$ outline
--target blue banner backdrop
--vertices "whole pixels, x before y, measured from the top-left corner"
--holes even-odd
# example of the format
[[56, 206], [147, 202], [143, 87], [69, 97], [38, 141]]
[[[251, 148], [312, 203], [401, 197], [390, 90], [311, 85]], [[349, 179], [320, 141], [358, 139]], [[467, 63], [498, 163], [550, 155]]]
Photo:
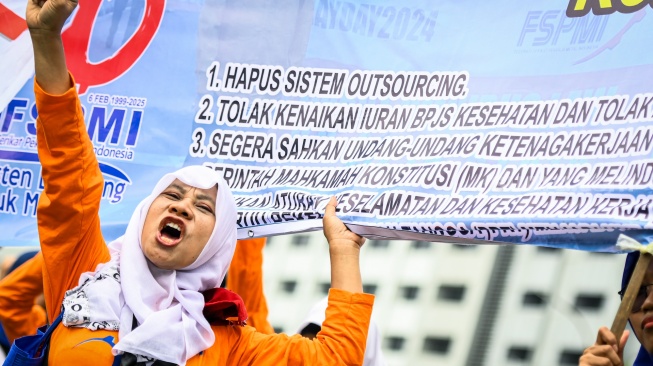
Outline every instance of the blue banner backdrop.
[[[652, 7], [600, 9], [598, 3], [557, 0], [486, 2], [442, 1], [381, 1], [283, 0], [279, 1], [85, 0], [67, 25], [64, 38], [69, 66], [78, 83], [87, 125], [105, 178], [101, 218], [108, 241], [122, 233], [134, 208], [162, 174], [189, 164], [203, 164], [222, 173], [236, 194], [239, 207], [239, 237], [263, 236], [319, 229], [326, 200], [337, 195], [341, 217], [356, 230], [373, 236], [476, 243], [494, 241], [553, 246], [594, 251], [610, 251], [619, 232], [644, 240], [651, 226], [653, 211], [653, 94]], [[36, 245], [35, 209], [42, 187], [35, 140], [35, 112], [28, 33], [22, 21], [23, 0], [0, 0], [0, 18], [12, 20], [0, 25], [0, 209], [1, 246]]]

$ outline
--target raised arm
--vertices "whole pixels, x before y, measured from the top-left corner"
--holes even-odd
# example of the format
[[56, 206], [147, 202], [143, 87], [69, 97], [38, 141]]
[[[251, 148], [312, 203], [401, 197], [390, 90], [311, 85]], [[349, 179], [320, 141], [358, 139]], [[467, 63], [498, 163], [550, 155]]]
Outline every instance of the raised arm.
[[103, 186], [103, 180], [95, 154], [84, 123], [80, 102], [74, 87], [74, 83], [66, 68], [65, 56], [61, 38], [61, 31], [65, 21], [75, 8], [77, 1], [65, 0], [28, 0], [26, 17], [34, 49], [36, 78], [34, 87], [38, 114], [37, 125], [38, 153], [42, 168], [44, 190], [41, 194], [37, 210], [38, 231], [44, 260], [44, 293], [49, 320], [58, 316], [65, 291], [76, 286], [82, 273], [94, 270], [98, 263], [106, 262], [110, 257], [101, 235], [98, 213]]
[[26, 15], [26, 19], [33, 44], [36, 80], [45, 92], [51, 94], [62, 94], [72, 86], [67, 69], [63, 45], [61, 35], [61, 31], [65, 22], [77, 5], [77, 0], [28, 0]]
[[336, 208], [337, 202], [335, 197], [332, 197], [326, 207], [325, 214], [323, 220], [323, 230], [329, 244], [329, 248], [331, 265], [331, 288], [343, 290], [354, 293], [362, 293], [363, 291], [359, 261], [360, 255], [360, 247], [366, 242], [364, 238], [348, 230], [344, 224], [336, 215]]
[[299, 366], [319, 365], [323, 366], [336, 365], [359, 365], [363, 364], [368, 329], [374, 300], [373, 294], [353, 293], [332, 288], [329, 293], [329, 300], [326, 312], [326, 317], [321, 330], [313, 340], [297, 335], [289, 336], [285, 334], [264, 334], [257, 332], [251, 327], [215, 327], [217, 339], [224, 339], [228, 345], [229, 352], [226, 360], [222, 361], [221, 355], [217, 358], [221, 360], [215, 363], [231, 366], [276, 365]]
[[226, 333], [232, 346], [227, 365], [254, 365], [263, 359], [265, 364], [297, 366], [304, 365], [361, 365], [363, 361], [374, 296], [362, 293], [362, 285], [359, 262], [360, 248], [365, 239], [350, 231], [346, 227], [336, 215], [336, 201], [333, 197], [327, 206], [323, 221], [324, 233], [329, 243], [330, 250], [332, 287], [329, 294], [325, 320], [320, 331], [314, 339], [310, 340], [299, 335], [289, 336], [282, 334], [265, 335], [257, 332], [251, 327], [236, 327], [216, 329]]

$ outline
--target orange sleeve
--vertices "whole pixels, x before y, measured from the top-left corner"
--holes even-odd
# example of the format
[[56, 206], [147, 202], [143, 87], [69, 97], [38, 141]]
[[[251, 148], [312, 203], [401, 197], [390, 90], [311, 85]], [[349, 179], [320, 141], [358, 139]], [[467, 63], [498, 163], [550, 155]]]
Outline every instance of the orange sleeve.
[[255, 328], [258, 332], [266, 334], [273, 334], [274, 330], [268, 321], [268, 310], [266, 301], [263, 290], [263, 251], [266, 241], [265, 237], [256, 239], [238, 240], [233, 258], [227, 276], [227, 288], [241, 296], [244, 302], [248, 315], [248, 319], [247, 323]]
[[44, 183], [44, 190], [41, 194], [37, 210], [37, 218], [39, 237], [44, 260], [43, 272], [45, 301], [49, 319], [54, 319], [59, 314], [65, 291], [77, 286], [81, 273], [94, 270], [98, 264], [109, 260], [110, 256], [101, 234], [98, 214], [103, 186], [103, 178], [90, 140], [85, 127], [80, 102], [74, 86], [61, 95], [51, 95], [42, 90], [35, 81], [36, 106], [38, 111], [37, 128], [38, 155], [42, 166], [42, 176]]
[[35, 300], [43, 291], [43, 282], [42, 274], [43, 258], [41, 253], [37, 253], [34, 257], [27, 261], [7, 276], [0, 281], [0, 320], [8, 338], [11, 344], [16, 338], [36, 333], [37, 328], [46, 324], [46, 318], [44, 309], [40, 306], [35, 304]]
[[361, 365], [363, 361], [367, 335], [374, 299], [373, 295], [358, 293], [351, 293], [343, 290], [331, 289], [329, 295], [329, 302], [326, 312], [326, 318], [319, 333], [315, 339], [311, 340], [298, 335], [289, 336], [284, 334], [276, 334], [268, 335], [257, 332], [251, 327], [240, 327], [230, 338], [229, 346], [231, 347], [227, 365], [231, 366], [242, 365], [286, 365], [290, 366], [311, 365]]

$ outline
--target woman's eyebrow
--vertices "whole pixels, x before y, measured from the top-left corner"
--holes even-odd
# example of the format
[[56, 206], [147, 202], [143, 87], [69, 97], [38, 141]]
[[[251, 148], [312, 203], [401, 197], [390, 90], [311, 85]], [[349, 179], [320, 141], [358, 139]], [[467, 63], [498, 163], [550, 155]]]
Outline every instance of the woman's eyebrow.
[[215, 198], [208, 195], [202, 193], [198, 193], [196, 196], [196, 199], [206, 201], [208, 201], [213, 204], [215, 203]]
[[[213, 204], [215, 204], [215, 198], [209, 195], [202, 193], [197, 193], [194, 197], [198, 200], [207, 201]], [[179, 191], [183, 194], [186, 194], [188, 190], [184, 187], [180, 185], [172, 183], [169, 187], [175, 189]]]
[[169, 188], [173, 188], [179, 191], [183, 194], [185, 194], [187, 191], [184, 187], [174, 183], [170, 185]]

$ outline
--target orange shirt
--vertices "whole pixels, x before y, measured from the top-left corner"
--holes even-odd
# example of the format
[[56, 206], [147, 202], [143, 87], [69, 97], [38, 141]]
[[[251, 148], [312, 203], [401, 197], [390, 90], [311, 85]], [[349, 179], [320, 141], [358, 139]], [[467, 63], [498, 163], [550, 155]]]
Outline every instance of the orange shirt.
[[[59, 313], [65, 291], [77, 286], [81, 273], [95, 270], [96, 266], [109, 260], [110, 256], [100, 231], [99, 208], [103, 185], [102, 175], [86, 130], [79, 100], [74, 88], [59, 96], [46, 94], [35, 82], [36, 103], [39, 114], [37, 125], [38, 148], [45, 188], [40, 197], [37, 213], [38, 228], [44, 261], [44, 292], [49, 319], [54, 319]], [[291, 337], [281, 334], [263, 334], [248, 326], [212, 326], [217, 340], [212, 347], [189, 360], [188, 365], [234, 366], [242, 365], [358, 365], [362, 363], [368, 326], [374, 297], [370, 295], [331, 289], [326, 320], [318, 337], [312, 341], [297, 335]], [[117, 341], [118, 333], [99, 330], [94, 332], [84, 328], [70, 328], [60, 325], [53, 333], [48, 361], [50, 365], [89, 365], [108, 366], [112, 364], [111, 345]]]
[[42, 271], [43, 261], [41, 253], [37, 253], [34, 257], [27, 261], [0, 281], [0, 319], [10, 344], [17, 338], [35, 333], [37, 328], [46, 324], [46, 315], [44, 309], [40, 306], [35, 304], [35, 300], [43, 291]]
[[248, 316], [247, 324], [255, 328], [258, 332], [268, 334], [273, 334], [274, 330], [268, 321], [268, 310], [266, 301], [263, 290], [263, 249], [266, 243], [266, 238], [238, 240], [236, 247], [228, 272], [227, 279], [227, 288], [238, 294], [243, 300]]

